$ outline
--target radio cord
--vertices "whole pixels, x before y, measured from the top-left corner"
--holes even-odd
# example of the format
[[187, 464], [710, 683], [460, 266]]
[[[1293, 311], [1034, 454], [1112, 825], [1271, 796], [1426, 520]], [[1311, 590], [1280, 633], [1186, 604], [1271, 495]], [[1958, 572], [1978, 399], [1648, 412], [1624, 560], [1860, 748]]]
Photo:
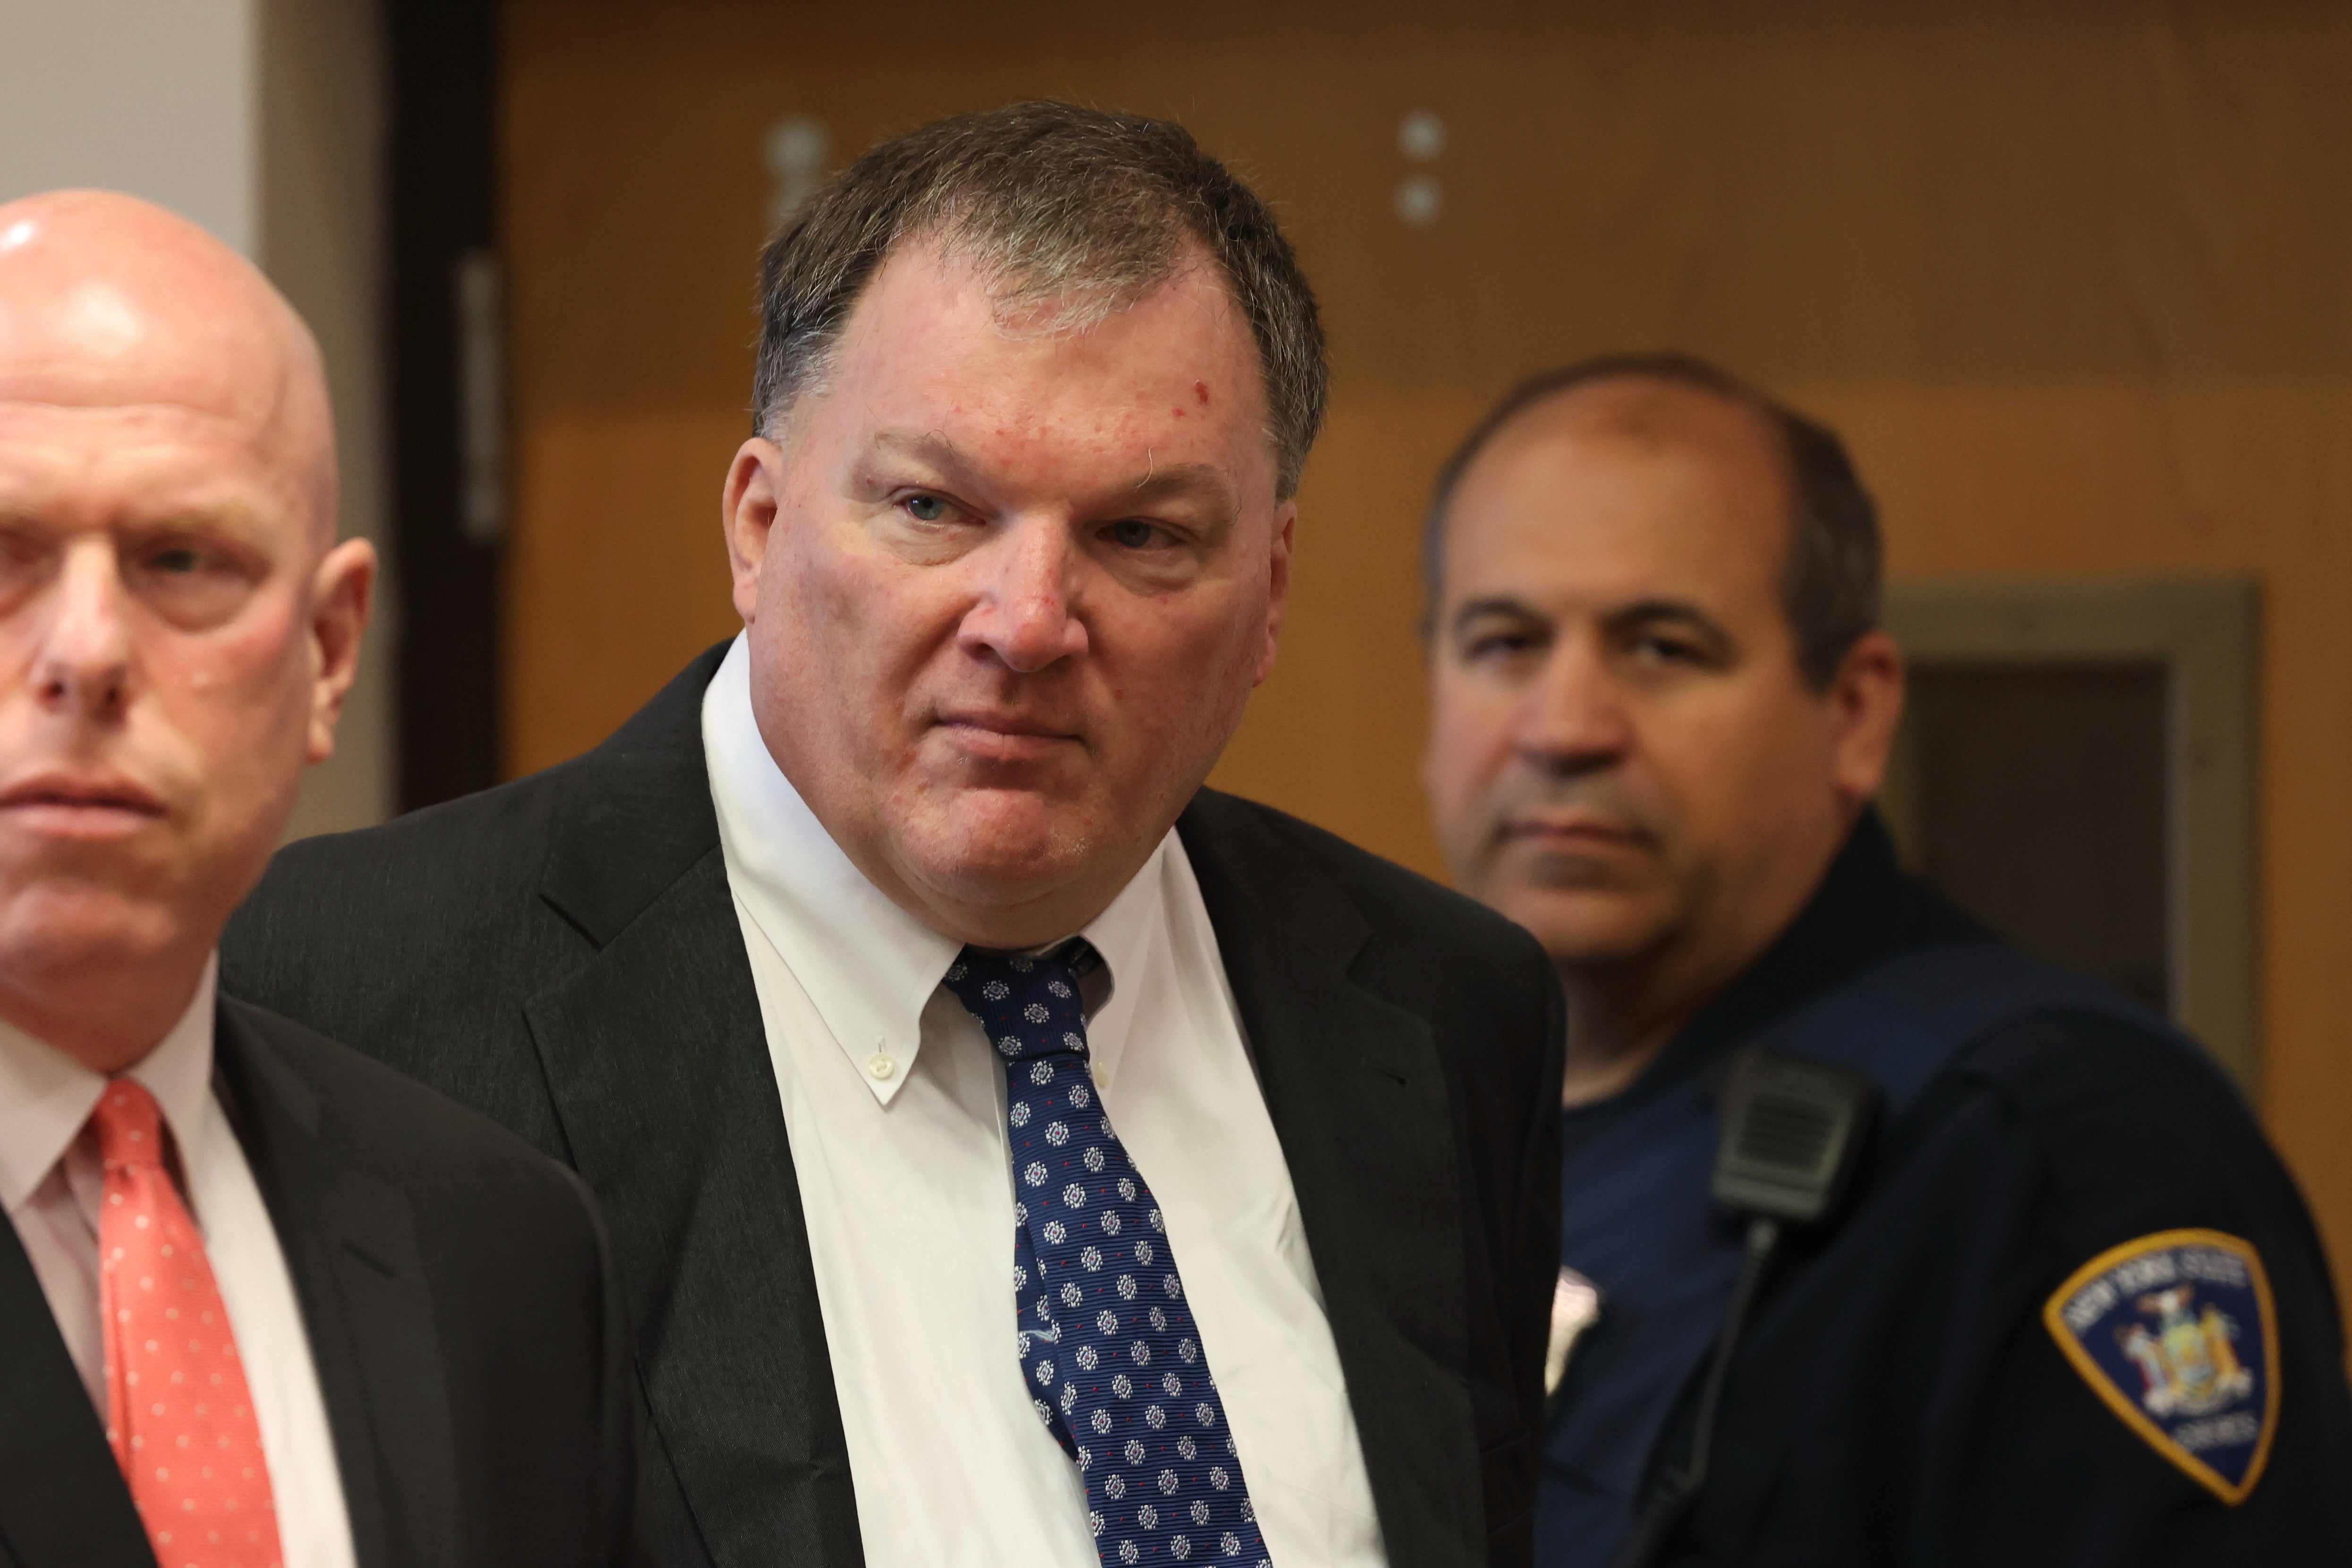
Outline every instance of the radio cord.
[[1688, 1462], [1655, 1492], [1612, 1568], [1649, 1568], [1706, 1483], [1722, 1394], [1749, 1314], [1780, 1234], [1780, 1222], [1768, 1215], [1752, 1215], [1746, 1233], [1746, 1259], [1701, 1384]]

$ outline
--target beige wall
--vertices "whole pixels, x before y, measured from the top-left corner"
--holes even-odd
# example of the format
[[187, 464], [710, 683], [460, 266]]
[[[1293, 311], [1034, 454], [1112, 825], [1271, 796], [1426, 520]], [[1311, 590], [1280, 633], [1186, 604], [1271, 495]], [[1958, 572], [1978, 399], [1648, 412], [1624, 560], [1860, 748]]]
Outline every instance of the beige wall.
[[[509, 596], [509, 766], [532, 768], [592, 744], [704, 642], [731, 631], [715, 509], [725, 460], [745, 428], [752, 269], [767, 194], [758, 142], [778, 115], [816, 114], [845, 151], [940, 112], [1043, 91], [1177, 114], [1275, 197], [1326, 302], [1337, 377], [1330, 426], [1304, 487], [1296, 599], [1283, 654], [1216, 780], [1436, 872], [1414, 771], [1423, 714], [1413, 539], [1429, 475], [1472, 416], [1521, 372], [1601, 349], [1674, 345], [1713, 354], [1842, 426], [1885, 505], [1893, 569], [1899, 576], [2213, 574], [2255, 578], [2265, 600], [2262, 735], [2263, 1114], [2315, 1204], [2347, 1287], [2352, 1279], [2352, 8], [2319, 0], [1789, 1], [1776, 5], [1227, 3], [1170, 10], [1024, 0], [987, 7], [887, 0], [816, 14], [716, 0], [518, 0], [510, 14], [504, 198], [514, 296], [517, 486]], [[1420, 106], [1445, 118], [1442, 216], [1425, 228], [1398, 219], [1399, 117]]]
[[0, 0], [0, 201], [58, 187], [96, 187], [129, 191], [178, 211], [241, 251], [251, 254], [258, 235], [257, 41], [259, 4], [247, 0]]
[[262, 0], [259, 34], [259, 231], [257, 258], [308, 321], [322, 347], [334, 403], [341, 474], [343, 532], [374, 540], [388, 567], [333, 758], [310, 773], [288, 831], [289, 837], [370, 825], [394, 815], [396, 780], [392, 679], [397, 628], [396, 563], [390, 556], [383, 289], [387, 265], [383, 181], [386, 99], [380, 14], [373, 0]]

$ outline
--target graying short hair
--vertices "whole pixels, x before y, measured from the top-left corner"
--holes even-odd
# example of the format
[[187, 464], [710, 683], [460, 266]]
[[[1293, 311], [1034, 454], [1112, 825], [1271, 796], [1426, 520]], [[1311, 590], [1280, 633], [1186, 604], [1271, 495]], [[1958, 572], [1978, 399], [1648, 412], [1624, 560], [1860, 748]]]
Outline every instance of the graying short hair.
[[1677, 352], [1605, 354], [1528, 377], [1513, 389], [1470, 433], [1439, 473], [1423, 528], [1424, 630], [1433, 634], [1441, 593], [1446, 512], [1463, 475], [1502, 427], [1526, 409], [1580, 387], [1610, 380], [1643, 379], [1697, 388], [1748, 408], [1770, 428], [1782, 448], [1790, 481], [1791, 535], [1780, 585], [1783, 608], [1793, 634], [1800, 671], [1814, 689], [1826, 690], [1849, 648], [1881, 622], [1882, 543], [1874, 501], [1865, 489], [1841, 438], [1830, 428], [1790, 408], [1708, 361]]
[[1253, 335], [1263, 377], [1281, 500], [1292, 496], [1323, 417], [1328, 388], [1324, 339], [1312, 291], [1266, 204], [1174, 121], [1037, 100], [942, 119], [876, 145], [830, 181], [770, 240], [761, 262], [761, 327], [753, 394], [754, 431], [772, 436], [796, 399], [823, 384], [830, 354], [860, 294], [892, 250], [910, 239], [936, 237], [991, 281], [1001, 319], [1051, 330], [1083, 326], [1139, 301], [1180, 271], [1187, 246], [1197, 245], [1217, 266]]

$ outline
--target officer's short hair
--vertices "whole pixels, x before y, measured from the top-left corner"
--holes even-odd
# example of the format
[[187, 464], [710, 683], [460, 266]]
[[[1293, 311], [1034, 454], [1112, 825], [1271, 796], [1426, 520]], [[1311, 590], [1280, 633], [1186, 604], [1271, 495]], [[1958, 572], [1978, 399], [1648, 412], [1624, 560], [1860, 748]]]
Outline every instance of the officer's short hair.
[[1790, 467], [1792, 496], [1791, 543], [1781, 578], [1781, 599], [1792, 630], [1801, 673], [1815, 689], [1826, 689], [1853, 643], [1879, 625], [1882, 548], [1874, 502], [1862, 485], [1841, 438], [1826, 426], [1779, 403], [1708, 361], [1679, 353], [1603, 354], [1523, 380], [1475, 426], [1439, 473], [1424, 524], [1423, 552], [1425, 594], [1424, 630], [1433, 631], [1440, 598], [1446, 513], [1463, 474], [1498, 431], [1522, 410], [1580, 386], [1613, 379], [1640, 378], [1700, 388], [1753, 410], [1776, 432]]
[[894, 248], [909, 240], [938, 237], [1000, 290], [1001, 304], [1047, 310], [1055, 326], [1081, 326], [1139, 301], [1175, 274], [1189, 245], [1206, 252], [1220, 270], [1256, 346], [1277, 463], [1277, 497], [1291, 497], [1324, 416], [1328, 382], [1324, 339], [1312, 290], [1266, 204], [1175, 121], [1037, 100], [944, 118], [873, 146], [812, 197], [767, 244], [761, 264], [761, 331], [754, 382], [754, 432], [772, 436], [795, 399], [823, 381], [835, 341], [864, 289]]

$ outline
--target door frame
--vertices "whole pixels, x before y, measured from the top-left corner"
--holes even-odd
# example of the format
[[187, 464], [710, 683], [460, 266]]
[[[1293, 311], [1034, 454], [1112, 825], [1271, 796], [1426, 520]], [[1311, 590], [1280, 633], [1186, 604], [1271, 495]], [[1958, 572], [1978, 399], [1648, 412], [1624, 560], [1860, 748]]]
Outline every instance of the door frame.
[[1914, 667], [2157, 664], [2165, 670], [2168, 701], [2166, 755], [2168, 941], [2171, 1016], [2205, 1045], [2251, 1098], [2259, 1085], [2259, 845], [2257, 814], [2260, 600], [2257, 584], [2240, 579], [1897, 582], [1887, 584], [1884, 620]]
[[[461, 330], [460, 288], [497, 249], [497, 91], [500, 7], [496, 0], [401, 0], [383, 8], [389, 57], [388, 285], [392, 542], [400, 574], [394, 611], [397, 808], [409, 811], [497, 783], [500, 719], [500, 545], [496, 526], [484, 527], [478, 492], [485, 463], [500, 464], [495, 378], [486, 387], [478, 369], [497, 347], [478, 339], [485, 321], [495, 331], [496, 312], [473, 311], [474, 341]], [[475, 366], [470, 419], [467, 394], [468, 363]], [[478, 495], [469, 518], [469, 477]]]

